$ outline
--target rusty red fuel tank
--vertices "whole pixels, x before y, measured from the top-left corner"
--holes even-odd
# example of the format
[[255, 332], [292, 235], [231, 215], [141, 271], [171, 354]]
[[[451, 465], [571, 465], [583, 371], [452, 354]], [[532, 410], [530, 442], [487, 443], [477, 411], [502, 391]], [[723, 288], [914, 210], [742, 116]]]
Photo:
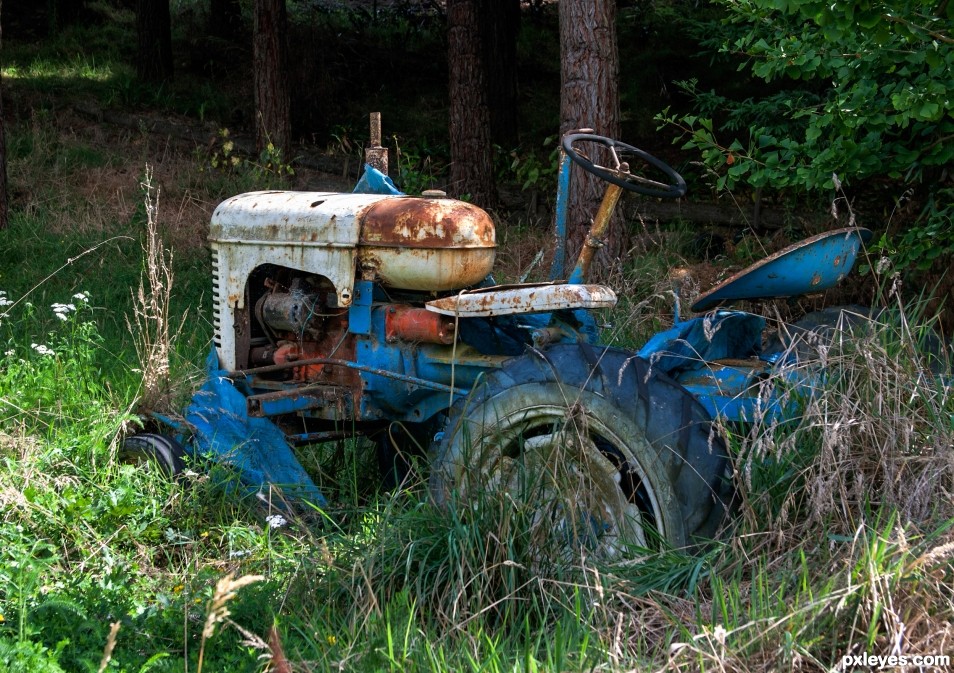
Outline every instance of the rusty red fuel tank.
[[359, 273], [372, 274], [385, 285], [408, 290], [443, 291], [466, 287], [482, 281], [492, 270], [496, 247], [493, 221], [485, 211], [472, 204], [452, 199], [404, 197], [382, 200], [372, 204], [359, 215], [360, 235], [358, 246]]

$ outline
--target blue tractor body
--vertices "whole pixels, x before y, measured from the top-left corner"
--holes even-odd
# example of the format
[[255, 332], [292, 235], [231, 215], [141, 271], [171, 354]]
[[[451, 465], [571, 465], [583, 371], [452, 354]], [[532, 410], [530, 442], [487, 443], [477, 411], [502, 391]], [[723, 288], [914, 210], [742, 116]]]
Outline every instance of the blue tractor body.
[[[680, 321], [678, 299], [674, 326], [655, 335], [638, 352], [628, 354], [600, 346], [592, 309], [613, 306], [616, 299], [611, 288], [586, 284], [590, 263], [622, 190], [629, 189], [656, 197], [681, 196], [686, 186], [673, 170], [641, 152], [635, 156], [666, 172], [668, 184], [634, 175], [616, 153], [636, 149], [609, 140], [612, 168], [606, 169], [573, 150], [575, 142], [606, 139], [579, 133], [565, 141], [557, 197], [557, 248], [549, 283], [498, 287], [489, 275], [495, 243], [491, 220], [479, 208], [450, 199], [402, 197], [385, 177], [368, 166], [359, 187], [375, 195], [265, 192], [236, 196], [217, 208], [212, 225], [216, 303], [216, 339], [208, 361], [209, 377], [179, 420], [159, 417], [194, 452], [234, 466], [248, 492], [280, 486], [286, 495], [324, 505], [324, 497], [297, 459], [292, 447], [361, 434], [386, 438], [397, 424], [425, 446], [436, 442], [438, 456], [457, 455], [461, 448], [446, 445], [456, 417], [468, 415], [468, 397], [488, 377], [500, 387], [495, 398], [507, 409], [506, 387], [520, 387], [519, 376], [531, 376], [544, 389], [576, 364], [553, 358], [552, 373], [512, 374], [514, 360], [528, 353], [580, 353], [592, 373], [574, 378], [576, 388], [606, 401], [616, 396], [629, 361], [638, 359], [641, 378], [666, 377], [664, 396], [689, 394], [708, 415], [738, 422], [785, 415], [786, 409], [766, 382], [784, 363], [785, 353], [762, 353], [763, 317], [717, 307], [725, 301], [790, 296], [819, 291], [838, 283], [851, 269], [870, 232], [855, 228], [826, 232], [776, 253], [701, 296], [691, 308], [707, 313]], [[568, 274], [564, 267], [568, 189], [573, 161], [611, 182], [580, 259]], [[616, 431], [609, 427], [591, 442], [601, 457], [619, 468], [608, 483], [634, 483], [625, 496], [630, 503], [663, 499], [667, 485], [640, 490], [637, 482], [652, 483], [651, 467], [624, 467], [641, 461], [608, 439]], [[650, 435], [669, 419], [653, 418], [652, 403], [633, 412]], [[542, 445], [540, 436], [553, 437], [537, 429], [521, 440], [521, 447]], [[616, 363], [618, 381], [599, 368], [603, 357]], [[643, 516], [665, 507], [639, 504]], [[598, 389], [589, 381], [595, 371], [604, 380]], [[530, 401], [527, 410], [550, 406]]]

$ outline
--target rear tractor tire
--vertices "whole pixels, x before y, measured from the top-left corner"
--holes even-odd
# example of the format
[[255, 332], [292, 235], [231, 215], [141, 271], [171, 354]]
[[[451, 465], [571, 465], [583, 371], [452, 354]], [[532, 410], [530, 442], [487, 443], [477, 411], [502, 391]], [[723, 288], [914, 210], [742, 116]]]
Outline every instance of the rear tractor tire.
[[723, 440], [712, 428], [708, 413], [683, 387], [665, 375], [652, 373], [647, 362], [621, 350], [581, 345], [559, 345], [541, 353], [535, 351], [511, 360], [452, 407], [445, 431], [437, 437], [432, 452], [431, 495], [438, 504], [477, 508], [488, 498], [509, 513], [523, 512], [531, 546], [581, 550], [604, 558], [618, 557], [631, 549], [685, 548], [716, 535], [732, 496], [731, 467]]

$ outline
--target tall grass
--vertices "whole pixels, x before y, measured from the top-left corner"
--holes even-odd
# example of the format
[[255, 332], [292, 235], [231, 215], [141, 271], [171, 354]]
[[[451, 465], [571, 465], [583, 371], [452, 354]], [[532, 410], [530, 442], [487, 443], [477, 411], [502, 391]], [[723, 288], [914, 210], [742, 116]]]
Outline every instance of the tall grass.
[[799, 417], [781, 425], [759, 422], [738, 438], [737, 482], [742, 499], [737, 527], [711, 577], [710, 590], [699, 595], [698, 609], [704, 609], [710, 624], [683, 629], [684, 640], [671, 651], [670, 667], [749, 671], [783, 667], [832, 668], [847, 654], [941, 654], [952, 633], [954, 594], [950, 584], [954, 555], [954, 402], [949, 379], [934, 376], [926, 365], [937, 353], [927, 353], [910, 329], [913, 312], [901, 307], [876, 319], [844, 320], [829, 330], [798, 335], [789, 347], [800, 356], [791, 366], [817, 384], [811, 395], [801, 400]]

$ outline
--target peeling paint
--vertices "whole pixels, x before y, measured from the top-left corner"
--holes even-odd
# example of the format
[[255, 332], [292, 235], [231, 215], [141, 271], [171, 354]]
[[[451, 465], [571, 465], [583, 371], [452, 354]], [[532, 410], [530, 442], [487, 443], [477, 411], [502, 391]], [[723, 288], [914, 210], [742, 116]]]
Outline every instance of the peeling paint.
[[567, 309], [592, 309], [613, 307], [616, 303], [617, 297], [611, 288], [599, 285], [533, 284], [502, 286], [462, 293], [457, 295], [427, 302], [426, 309], [439, 313], [463, 317], [486, 317], [500, 315], [545, 312]]

